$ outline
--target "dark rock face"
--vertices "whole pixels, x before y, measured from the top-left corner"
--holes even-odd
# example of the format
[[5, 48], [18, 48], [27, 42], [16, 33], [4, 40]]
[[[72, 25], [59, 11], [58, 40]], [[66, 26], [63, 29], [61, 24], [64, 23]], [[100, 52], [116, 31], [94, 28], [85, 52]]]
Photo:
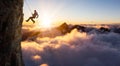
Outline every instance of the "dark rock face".
[[83, 32], [85, 32], [85, 29], [87, 29], [83, 26], [78, 25], [74, 25], [71, 30], [75, 29], [80, 30]]
[[101, 30], [99, 31], [103, 33], [106, 32], [110, 32], [110, 29], [102, 27], [98, 30]]
[[21, 51], [21, 44], [20, 46], [21, 38], [21, 30], [23, 18], [23, 0], [1, 0], [0, 3], [0, 66], [23, 66], [22, 56]]
[[56, 28], [59, 30], [64, 34], [67, 34], [65, 33], [70, 32], [69, 27], [67, 23], [64, 23], [62, 24], [58, 27]]

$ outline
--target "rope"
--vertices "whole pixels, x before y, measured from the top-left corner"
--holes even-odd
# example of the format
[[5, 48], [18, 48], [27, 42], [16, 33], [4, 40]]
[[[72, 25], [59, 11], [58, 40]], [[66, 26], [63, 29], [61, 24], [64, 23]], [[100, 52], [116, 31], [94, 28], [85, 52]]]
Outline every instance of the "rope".
[[27, 1], [28, 0], [25, 0], [25, 2], [28, 8], [32, 15], [32, 11]]
[[[29, 5], [30, 3], [26, 1], [28, 0], [25, 0], [25, 3], [28, 8], [28, 10], [29, 10], [31, 14], [33, 14], [31, 9]], [[39, 18], [38, 21], [39, 23]]]

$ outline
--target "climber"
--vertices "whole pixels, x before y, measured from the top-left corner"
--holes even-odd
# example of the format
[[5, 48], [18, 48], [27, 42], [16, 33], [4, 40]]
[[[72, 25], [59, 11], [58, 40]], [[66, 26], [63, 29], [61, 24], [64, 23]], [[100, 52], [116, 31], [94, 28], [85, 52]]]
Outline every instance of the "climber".
[[34, 24], [36, 22], [32, 19], [37, 18], [38, 18], [39, 15], [38, 14], [36, 10], [34, 10], [34, 14], [32, 14], [32, 16], [27, 19], [26, 22], [27, 22], [31, 19]]

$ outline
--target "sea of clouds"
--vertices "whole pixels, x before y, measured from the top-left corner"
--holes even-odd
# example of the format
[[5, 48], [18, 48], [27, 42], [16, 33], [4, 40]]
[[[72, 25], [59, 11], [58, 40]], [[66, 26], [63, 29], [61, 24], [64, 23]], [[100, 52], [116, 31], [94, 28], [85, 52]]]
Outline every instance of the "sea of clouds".
[[38, 34], [35, 39], [33, 38], [35, 40], [27, 39], [24, 41], [22, 41], [22, 52], [25, 65], [26, 66], [120, 66], [120, 34], [112, 32], [102, 34], [98, 34], [95, 32], [89, 33], [81, 32], [75, 29], [71, 31], [71, 32], [61, 36], [57, 36], [53, 38], [47, 37], [43, 37], [41, 38]]

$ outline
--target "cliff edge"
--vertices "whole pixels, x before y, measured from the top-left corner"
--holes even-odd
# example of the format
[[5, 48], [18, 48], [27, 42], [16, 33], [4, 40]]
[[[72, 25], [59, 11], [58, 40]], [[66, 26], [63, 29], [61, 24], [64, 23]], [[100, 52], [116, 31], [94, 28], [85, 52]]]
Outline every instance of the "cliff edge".
[[0, 3], [0, 66], [23, 66], [22, 56], [21, 47], [21, 30], [23, 18], [23, 0], [1, 0]]

